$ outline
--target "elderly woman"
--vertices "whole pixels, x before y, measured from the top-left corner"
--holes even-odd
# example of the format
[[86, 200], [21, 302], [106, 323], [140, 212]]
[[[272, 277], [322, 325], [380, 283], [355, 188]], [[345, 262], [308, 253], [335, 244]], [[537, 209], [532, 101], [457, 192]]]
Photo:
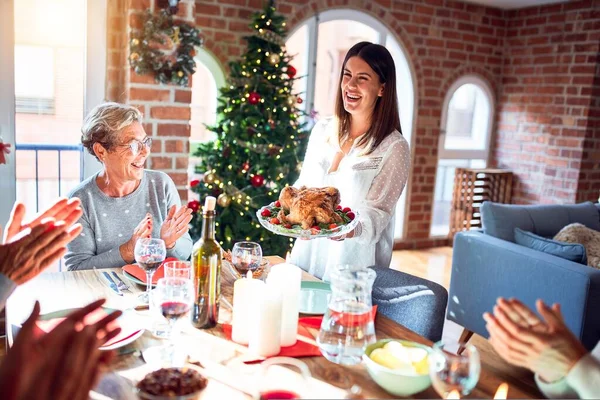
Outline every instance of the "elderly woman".
[[182, 259], [189, 259], [192, 248], [192, 240], [188, 233], [192, 210], [180, 205], [180, 199], [174, 183], [166, 173], [144, 169], [145, 162], [150, 153], [151, 139], [145, 132], [141, 123], [142, 115], [135, 107], [114, 103], [105, 103], [94, 108], [85, 119], [82, 129], [82, 142], [85, 148], [103, 164], [103, 170], [83, 182], [69, 194], [80, 198], [83, 215], [79, 221], [83, 228], [81, 234], [69, 244], [65, 260], [69, 270], [118, 267], [134, 262], [135, 243], [139, 238], [154, 237], [164, 239], [167, 249], [167, 256]]

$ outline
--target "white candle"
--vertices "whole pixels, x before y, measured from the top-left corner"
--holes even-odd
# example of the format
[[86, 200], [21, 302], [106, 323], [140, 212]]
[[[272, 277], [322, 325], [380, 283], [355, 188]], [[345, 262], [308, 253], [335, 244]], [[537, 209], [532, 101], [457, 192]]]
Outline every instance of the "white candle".
[[281, 292], [283, 305], [282, 307], [281, 326], [281, 346], [285, 347], [294, 345], [297, 341], [298, 322], [299, 312], [299, 297], [300, 293], [302, 272], [300, 268], [289, 263], [284, 263], [273, 266], [267, 277], [267, 286], [272, 286]]
[[263, 289], [257, 296], [256, 308], [252, 314], [253, 319], [249, 337], [249, 349], [251, 353], [264, 357], [277, 355], [280, 351], [282, 298], [279, 290], [274, 290], [266, 284]]
[[254, 321], [252, 314], [257, 307], [256, 303], [259, 295], [264, 289], [265, 283], [257, 279], [252, 279], [252, 272], [248, 270], [247, 278], [242, 278], [235, 281], [234, 286], [233, 304], [232, 327], [232, 339], [234, 342], [246, 345], [249, 343], [249, 338], [250, 330]]

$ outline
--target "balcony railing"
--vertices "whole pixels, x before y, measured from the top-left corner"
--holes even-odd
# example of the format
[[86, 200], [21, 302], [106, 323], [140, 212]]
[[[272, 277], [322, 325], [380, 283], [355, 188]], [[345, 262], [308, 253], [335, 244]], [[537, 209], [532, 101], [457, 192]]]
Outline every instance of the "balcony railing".
[[[78, 163], [79, 173], [69, 169], [69, 180], [72, 181], [74, 177], [78, 177], [79, 181], [82, 181], [84, 176], [84, 157], [82, 145], [29, 144], [16, 143], [17, 159], [17, 183], [25, 183], [32, 181], [35, 183], [35, 208], [38, 212], [40, 208], [40, 169], [44, 170], [44, 181], [56, 181], [58, 196], [63, 195], [63, 179], [65, 174], [63, 170], [63, 153], [79, 153], [79, 159]], [[49, 155], [54, 153], [57, 157], [56, 168], [56, 174], [49, 173], [55, 176], [49, 176], [48, 171], [54, 169], [54, 165], [47, 157], [43, 160], [40, 159], [41, 154]], [[25, 152], [34, 152], [33, 163], [34, 173], [32, 178], [31, 173], [30, 157], [27, 159], [23, 158]], [[18, 193], [18, 196], [23, 198], [20, 200], [31, 199], [31, 193]], [[29, 192], [27, 188], [18, 188], [18, 192], [22, 191]], [[21, 171], [29, 171], [24, 175]]]

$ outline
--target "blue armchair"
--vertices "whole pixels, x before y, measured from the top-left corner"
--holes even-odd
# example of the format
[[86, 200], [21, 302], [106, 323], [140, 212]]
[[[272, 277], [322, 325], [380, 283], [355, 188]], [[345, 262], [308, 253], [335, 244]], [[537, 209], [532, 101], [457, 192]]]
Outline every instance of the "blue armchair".
[[459, 233], [455, 236], [447, 318], [465, 327], [461, 340], [467, 341], [473, 333], [488, 337], [482, 313], [491, 311], [498, 297], [517, 298], [535, 310], [535, 302], [539, 297], [549, 304], [560, 303], [566, 324], [590, 351], [600, 341], [600, 270], [516, 244], [514, 240], [514, 228], [532, 232], [538, 235], [551, 238], [567, 224], [578, 222], [600, 232], [600, 205], [588, 203], [573, 205], [548, 205], [534, 206], [508, 205], [485, 202], [481, 208], [483, 232], [472, 231]]

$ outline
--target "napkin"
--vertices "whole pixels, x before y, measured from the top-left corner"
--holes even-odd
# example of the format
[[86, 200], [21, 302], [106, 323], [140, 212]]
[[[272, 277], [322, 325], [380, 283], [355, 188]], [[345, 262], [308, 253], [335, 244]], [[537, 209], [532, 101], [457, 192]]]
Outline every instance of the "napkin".
[[[146, 272], [140, 267], [136, 264], [131, 264], [129, 265], [125, 265], [122, 269], [129, 274], [140, 280], [146, 284]], [[165, 262], [173, 261], [177, 261], [179, 259], [172, 257], [168, 257], [164, 261], [158, 268], [155, 272], [152, 279], [152, 284], [157, 284], [158, 280], [164, 277], [164, 270], [163, 266]]]
[[[131, 327], [121, 327], [121, 332], [115, 337], [101, 346], [104, 347], [108, 347], [125, 340], [137, 334], [141, 330]], [[40, 320], [36, 321], [36, 325], [44, 332], [48, 333], [66, 319], [66, 317], [59, 318], [55, 318], [48, 320]], [[105, 317], [108, 314], [102, 309], [98, 309], [86, 316], [83, 321], [86, 326], [94, 323]], [[112, 328], [119, 327], [118, 320], [113, 322], [108, 326]]]
[[[298, 339], [298, 341], [294, 345], [286, 347], [281, 347], [280, 353], [276, 356], [296, 357], [294, 358], [304, 357], [321, 356], [321, 353], [319, 349], [316, 345]], [[300, 318], [298, 328], [298, 335], [308, 339], [313, 342], [315, 339], [308, 330], [307, 327], [302, 324], [302, 320]], [[223, 330], [228, 340], [231, 340], [232, 327], [228, 324], [223, 324]]]

